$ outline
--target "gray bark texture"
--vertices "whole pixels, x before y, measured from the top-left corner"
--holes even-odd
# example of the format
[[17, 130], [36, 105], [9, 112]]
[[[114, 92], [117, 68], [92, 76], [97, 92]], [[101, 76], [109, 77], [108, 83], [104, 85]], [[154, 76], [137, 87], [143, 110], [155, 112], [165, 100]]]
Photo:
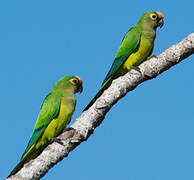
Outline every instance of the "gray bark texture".
[[50, 168], [51, 168], [65, 157], [67, 157], [70, 152], [82, 142], [86, 140], [90, 136], [97, 126], [101, 124], [106, 114], [115, 103], [121, 98], [125, 96], [127, 92], [131, 91], [136, 88], [139, 84], [147, 80], [154, 78], [161, 73], [167, 70], [171, 67], [194, 53], [194, 32], [178, 43], [173, 45], [158, 56], [154, 56], [150, 58], [139, 66], [141, 73], [135, 69], [131, 69], [128, 73], [123, 76], [118, 78], [113, 81], [111, 86], [105, 91], [89, 109], [81, 114], [70, 127], [74, 129], [67, 130], [57, 137], [64, 143], [62, 145], [56, 142], [51, 143], [37, 158], [25, 164], [23, 168], [16, 174], [6, 180], [35, 180], [39, 179], [45, 175]]

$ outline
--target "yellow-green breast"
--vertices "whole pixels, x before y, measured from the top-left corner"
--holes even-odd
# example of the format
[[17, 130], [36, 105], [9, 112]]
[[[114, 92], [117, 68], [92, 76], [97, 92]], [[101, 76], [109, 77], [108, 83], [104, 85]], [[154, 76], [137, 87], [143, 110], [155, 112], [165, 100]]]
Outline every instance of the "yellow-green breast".
[[147, 34], [142, 33], [140, 43], [138, 49], [130, 55], [123, 65], [123, 69], [125, 69], [129, 70], [131, 66], [137, 66], [141, 64], [149, 55], [151, 52], [153, 48], [154, 42], [155, 37], [152, 38], [154, 39], [147, 38]]
[[68, 125], [71, 119], [72, 115], [74, 111], [76, 102], [75, 99], [71, 98], [66, 98], [62, 97], [61, 102], [59, 114], [57, 117], [52, 120], [45, 130], [42, 136], [38, 142], [37, 141], [36, 148], [37, 148], [42, 145], [43, 145], [49, 141], [54, 137], [55, 137], [61, 133], [64, 128]]

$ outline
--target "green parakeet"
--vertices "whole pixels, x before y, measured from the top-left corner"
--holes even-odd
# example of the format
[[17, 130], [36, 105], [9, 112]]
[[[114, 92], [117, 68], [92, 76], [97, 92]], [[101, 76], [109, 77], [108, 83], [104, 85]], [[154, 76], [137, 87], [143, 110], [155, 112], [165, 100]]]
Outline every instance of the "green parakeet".
[[156, 37], [156, 29], [158, 26], [162, 27], [163, 25], [163, 15], [159, 12], [149, 11], [145, 13], [144, 13], [142, 17], [140, 19], [137, 24], [128, 31], [123, 39], [121, 44], [118, 50], [114, 60], [110, 69], [105, 79], [102, 84], [101, 88], [96, 95], [87, 106], [84, 110], [84, 111], [88, 109], [104, 91], [106, 89], [110, 86], [113, 80], [127, 73], [132, 66], [136, 67], [142, 63], [149, 56], [150, 56], [153, 50], [155, 37]]
[[75, 109], [76, 103], [75, 93], [82, 92], [82, 80], [77, 76], [65, 76], [59, 80], [54, 86], [51, 92], [45, 99], [43, 103], [38, 117], [32, 133], [31, 137], [18, 165], [14, 168], [8, 177], [15, 174], [22, 168], [24, 164], [37, 157], [49, 143], [51, 139], [59, 135], [64, 129], [70, 121], [73, 113]]

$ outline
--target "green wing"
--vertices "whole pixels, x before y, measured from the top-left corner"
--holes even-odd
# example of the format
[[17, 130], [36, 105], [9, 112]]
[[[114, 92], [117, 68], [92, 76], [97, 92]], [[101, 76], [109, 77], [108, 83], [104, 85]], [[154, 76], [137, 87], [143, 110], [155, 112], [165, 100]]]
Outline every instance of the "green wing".
[[105, 79], [102, 84], [102, 87], [106, 82], [107, 80], [115, 74], [115, 73], [123, 64], [127, 59], [130, 55], [132, 53], [135, 51], [139, 44], [141, 36], [141, 31], [140, 27], [136, 27], [136, 26], [132, 28], [131, 28], [127, 33], [123, 39], [121, 44], [116, 55], [114, 60], [108, 73]]
[[57, 93], [50, 93], [45, 99], [42, 105], [39, 115], [32, 133], [31, 137], [24, 153], [23, 154], [21, 159], [23, 159], [31, 148], [37, 141], [41, 136], [48, 125], [52, 120], [53, 119], [58, 115], [60, 109], [61, 99], [61, 95]]
[[114, 76], [119, 69], [131, 54], [132, 53], [136, 50], [139, 44], [141, 36], [141, 30], [140, 28], [135, 26], [129, 30], [123, 39], [119, 49], [117, 53], [109, 71], [105, 79], [102, 84], [102, 86], [98, 92], [95, 96], [86, 107], [83, 111], [87, 110], [90, 106], [91, 107], [96, 100], [104, 91], [106, 89], [110, 86], [111, 83], [114, 78]]
[[53, 92], [46, 97], [43, 103], [37, 120], [30, 139], [25, 151], [22, 156], [21, 160], [17, 165], [11, 172], [8, 177], [9, 177], [17, 173], [23, 166], [26, 163], [30, 160], [36, 157], [41, 153], [44, 148], [44, 146], [37, 149], [35, 148], [34, 144], [36, 144], [39, 139], [42, 135], [44, 131], [53, 118], [57, 117], [59, 113], [61, 101], [61, 95], [57, 93], [53, 93]]

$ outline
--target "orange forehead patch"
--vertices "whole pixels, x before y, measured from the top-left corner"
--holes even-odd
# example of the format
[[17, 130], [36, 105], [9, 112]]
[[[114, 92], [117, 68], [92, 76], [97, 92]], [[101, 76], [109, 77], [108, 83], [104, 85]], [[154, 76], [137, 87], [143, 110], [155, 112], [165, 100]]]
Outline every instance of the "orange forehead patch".
[[164, 17], [162, 13], [158, 12], [156, 12], [160, 18], [161, 19], [165, 18]]
[[82, 80], [79, 76], [75, 76], [78, 80], [79, 78], [79, 80], [82, 85]]

